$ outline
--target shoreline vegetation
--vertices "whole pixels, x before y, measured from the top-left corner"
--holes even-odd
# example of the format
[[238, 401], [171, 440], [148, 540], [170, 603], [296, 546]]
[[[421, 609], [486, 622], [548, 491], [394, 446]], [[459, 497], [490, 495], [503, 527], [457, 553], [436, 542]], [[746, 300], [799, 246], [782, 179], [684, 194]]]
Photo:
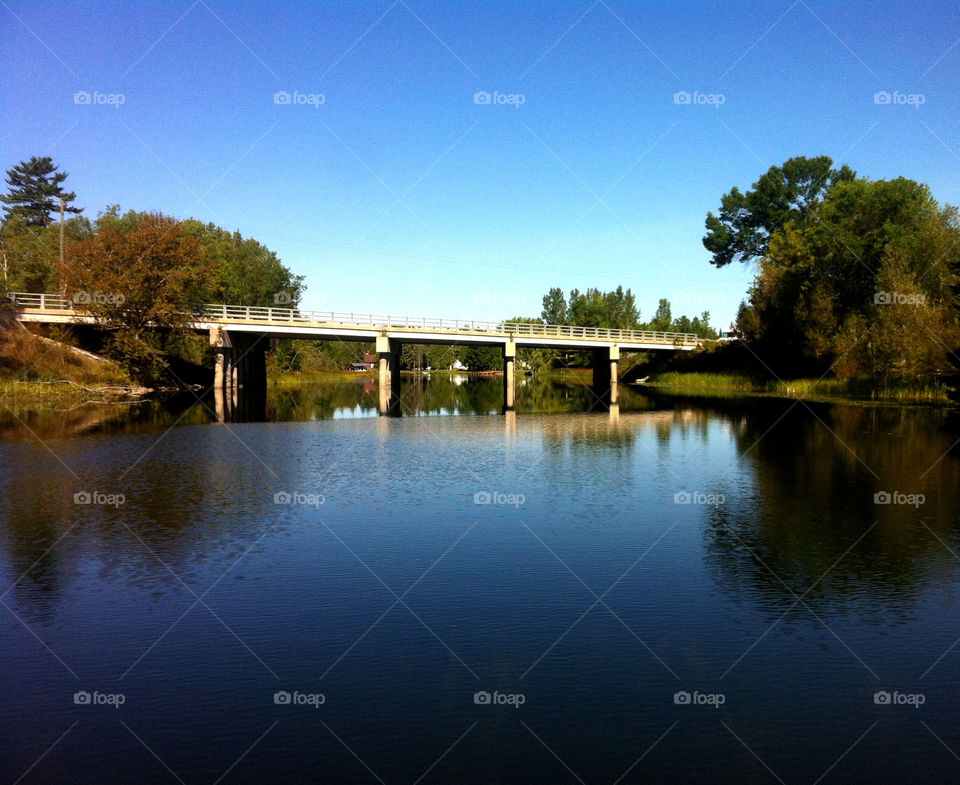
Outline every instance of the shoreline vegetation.
[[[667, 371], [653, 374], [642, 381], [621, 381], [621, 385], [634, 389], [652, 388], [672, 394], [685, 395], [731, 397], [739, 396], [766, 397], [828, 401], [871, 402], [908, 405], [922, 404], [944, 406], [954, 405], [947, 395], [948, 388], [945, 384], [902, 383], [879, 387], [867, 379], [838, 380], [829, 378], [817, 379], [760, 380], [736, 373]], [[279, 372], [270, 376], [269, 385], [275, 386], [348, 381], [376, 381], [377, 371], [354, 372], [333, 370], [297, 373]], [[592, 378], [591, 370], [575, 368], [540, 372], [528, 378], [543, 382], [589, 384]], [[404, 378], [434, 375], [439, 376], [461, 376], [483, 378], [490, 376], [490, 372], [477, 373], [459, 370], [433, 369], [429, 371], [401, 371]]]
[[834, 400], [860, 402], [881, 402], [893, 404], [923, 404], [948, 406], [955, 405], [948, 396], [948, 388], [945, 384], [919, 382], [912, 384], [904, 382], [881, 385], [867, 379], [840, 380], [831, 378], [814, 379], [759, 380], [740, 374], [667, 371], [653, 375], [635, 386], [657, 388], [679, 393], [692, 392], [698, 395], [706, 394], [760, 396], [812, 400]]
[[[664, 371], [632, 382], [622, 381], [622, 386], [639, 391], [647, 389], [671, 395], [705, 397], [764, 397], [859, 403], [882, 403], [892, 405], [918, 405], [951, 406], [947, 386], [942, 384], [902, 383], [880, 387], [867, 380], [807, 379], [763, 380], [735, 373]], [[41, 410], [60, 410], [88, 404], [135, 404], [172, 390], [139, 386], [132, 383], [118, 383], [112, 373], [104, 369], [104, 378], [97, 380], [85, 379], [85, 383], [66, 378], [50, 379], [16, 379], [0, 377], [0, 401], [13, 413]], [[272, 372], [267, 383], [272, 387], [351, 382], [376, 383], [377, 371], [316, 370], [309, 372]], [[590, 369], [555, 369], [526, 377], [545, 383], [589, 384], [592, 376]], [[411, 379], [424, 376], [487, 378], [492, 374], [458, 370], [435, 369], [428, 371], [402, 371], [403, 377]]]
[[[717, 347], [691, 358], [676, 358], [663, 367], [656, 362], [625, 363], [620, 383], [628, 389], [657, 391], [676, 396], [717, 397], [754, 396], [841, 402], [945, 406], [955, 405], [948, 396], [949, 387], [942, 382], [917, 380], [883, 384], [869, 379], [804, 378], [777, 380], [750, 371], [737, 347]], [[24, 330], [0, 330], [0, 401], [13, 416], [32, 411], [63, 410], [88, 404], [134, 404], [176, 390], [165, 386], [140, 386], [120, 365], [94, 353]], [[331, 369], [295, 371], [270, 368], [267, 376], [270, 387], [349, 382], [376, 383], [377, 369], [362, 372]], [[544, 383], [590, 384], [593, 375], [589, 368], [544, 368], [531, 376], [524, 372], [517, 377]], [[403, 377], [412, 380], [425, 376], [482, 378], [503, 372], [434, 369], [401, 371]], [[205, 385], [192, 385], [197, 392]]]

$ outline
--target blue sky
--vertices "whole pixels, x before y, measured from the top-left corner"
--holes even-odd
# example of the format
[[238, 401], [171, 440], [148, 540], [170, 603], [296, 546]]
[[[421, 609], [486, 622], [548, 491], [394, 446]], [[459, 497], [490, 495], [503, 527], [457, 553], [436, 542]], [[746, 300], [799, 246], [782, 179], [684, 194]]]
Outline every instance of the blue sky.
[[[51, 155], [70, 175], [68, 183], [91, 218], [108, 204], [213, 222], [265, 242], [295, 272], [306, 275], [308, 308], [475, 318], [538, 315], [547, 288], [631, 287], [646, 320], [662, 296], [674, 301], [674, 313], [710, 310], [715, 327], [728, 325], [753, 275], [748, 268], [713, 269], [701, 244], [704, 216], [734, 184], [746, 188], [769, 167], [796, 155], [828, 155], [871, 178], [906, 176], [929, 184], [939, 201], [960, 204], [960, 14], [947, 4], [801, 1], [752, 3], [492, 2], [223, 3], [218, 0], [117, 3], [0, 1], [0, 168], [33, 155]], [[890, 103], [876, 104], [877, 91], [892, 95]]]

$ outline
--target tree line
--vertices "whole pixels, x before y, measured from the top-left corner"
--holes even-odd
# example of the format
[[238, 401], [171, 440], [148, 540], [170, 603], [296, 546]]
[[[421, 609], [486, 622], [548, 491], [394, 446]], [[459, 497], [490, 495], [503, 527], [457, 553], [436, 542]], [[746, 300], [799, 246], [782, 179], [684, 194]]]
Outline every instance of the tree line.
[[[717, 269], [736, 262], [752, 266], [756, 275], [737, 316], [741, 358], [747, 352], [756, 367], [773, 376], [832, 375], [842, 379], [862, 378], [877, 383], [936, 379], [960, 389], [960, 222], [956, 208], [938, 203], [927, 186], [903, 177], [874, 181], [824, 157], [796, 157], [769, 169], [744, 193], [736, 187], [722, 197], [718, 213], [708, 212], [703, 243]], [[3, 291], [49, 292], [76, 299], [108, 328], [105, 350], [139, 378], [156, 379], [163, 375], [172, 352], [201, 363], [209, 360], [203, 342], [185, 330], [185, 313], [201, 302], [297, 307], [305, 284], [263, 244], [210, 223], [109, 206], [91, 221], [64, 186], [68, 176], [47, 157], [34, 157], [8, 170], [0, 231], [0, 263]], [[565, 291], [555, 286], [543, 296], [541, 314], [515, 317], [514, 321], [694, 333], [706, 339], [717, 338], [706, 312], [694, 317], [673, 316], [670, 302], [662, 298], [650, 320], [643, 321], [631, 289]], [[278, 342], [273, 354], [279, 368], [346, 368], [364, 348], [355, 344]], [[497, 369], [503, 363], [496, 347], [405, 347], [402, 362], [408, 368], [445, 368], [459, 362], [475, 370]], [[585, 353], [521, 349], [520, 366], [533, 370], [589, 364]]]
[[293, 274], [270, 249], [253, 239], [195, 219], [181, 220], [156, 212], [121, 211], [118, 205], [109, 206], [92, 221], [73, 205], [75, 194], [64, 190], [67, 173], [60, 171], [49, 157], [34, 157], [7, 171], [8, 193], [1, 195], [4, 215], [0, 230], [0, 253], [4, 292], [21, 291], [61, 294], [95, 315], [106, 332], [105, 353], [120, 362], [133, 377], [155, 382], [163, 377], [172, 353], [201, 364], [208, 359], [205, 343], [185, 328], [190, 313], [202, 302], [265, 306], [296, 307], [304, 290], [303, 277]]

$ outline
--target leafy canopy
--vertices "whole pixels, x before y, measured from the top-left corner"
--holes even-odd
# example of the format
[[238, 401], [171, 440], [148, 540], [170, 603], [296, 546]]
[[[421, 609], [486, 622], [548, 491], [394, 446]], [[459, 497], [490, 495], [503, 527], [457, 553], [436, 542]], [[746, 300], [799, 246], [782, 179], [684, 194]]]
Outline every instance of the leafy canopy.
[[838, 169], [833, 169], [833, 160], [826, 155], [814, 158], [796, 157], [788, 160], [781, 166], [773, 166], [753, 184], [752, 190], [743, 193], [736, 187], [722, 197], [719, 215], [708, 212], [705, 223], [707, 232], [702, 239], [703, 245], [712, 255], [711, 263], [718, 267], [722, 267], [734, 261], [747, 262], [759, 260], [767, 255], [771, 236], [777, 231], [791, 224], [802, 225], [809, 221], [819, 203], [835, 184], [854, 180], [855, 172], [845, 165]]

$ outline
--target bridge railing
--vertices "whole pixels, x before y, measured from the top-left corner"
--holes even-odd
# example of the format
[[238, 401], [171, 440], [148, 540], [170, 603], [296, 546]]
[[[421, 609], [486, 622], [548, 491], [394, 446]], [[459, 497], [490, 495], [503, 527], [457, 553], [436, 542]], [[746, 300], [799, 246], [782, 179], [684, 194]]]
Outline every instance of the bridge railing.
[[265, 321], [307, 324], [331, 324], [372, 327], [383, 329], [397, 328], [454, 331], [487, 332], [519, 336], [542, 337], [563, 337], [631, 342], [682, 343], [696, 343], [701, 339], [695, 334], [659, 331], [627, 330], [559, 325], [418, 317], [327, 311], [303, 311], [295, 309], [244, 306], [208, 305], [203, 307], [203, 316], [220, 320]]
[[[629, 330], [513, 322], [432, 318], [346, 312], [303, 310], [286, 307], [241, 306], [204, 304], [199, 306], [192, 315], [195, 319], [222, 322], [265, 322], [303, 326], [316, 325], [341, 325], [382, 329], [417, 329], [453, 332], [483, 332], [512, 336], [588, 339], [618, 342], [692, 344], [701, 339], [695, 334], [640, 330]], [[38, 310], [83, 312], [83, 302], [52, 294], [8, 293], [12, 303], [19, 307]]]
[[7, 294], [13, 304], [19, 307], [46, 310], [73, 310], [74, 304], [72, 300], [58, 295], [50, 294], [18, 293], [12, 292]]

